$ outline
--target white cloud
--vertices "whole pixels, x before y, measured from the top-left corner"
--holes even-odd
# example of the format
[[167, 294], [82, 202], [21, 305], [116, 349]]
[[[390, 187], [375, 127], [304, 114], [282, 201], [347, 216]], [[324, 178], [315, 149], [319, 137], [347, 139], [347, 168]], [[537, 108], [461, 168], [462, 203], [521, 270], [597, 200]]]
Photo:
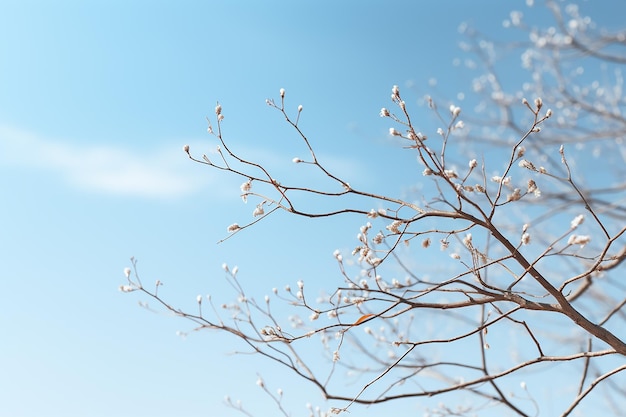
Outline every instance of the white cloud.
[[188, 160], [182, 150], [183, 143], [175, 143], [167, 147], [162, 146], [153, 150], [143, 151], [120, 147], [116, 145], [94, 144], [75, 144], [52, 139], [11, 127], [0, 126], [0, 164], [58, 175], [69, 184], [83, 190], [121, 195], [156, 198], [168, 198], [188, 195], [207, 187], [211, 180], [209, 175], [199, 175], [197, 166]]
[[[191, 162], [182, 150], [185, 139], [173, 139], [166, 147], [162, 144], [152, 146], [147, 150], [137, 147], [124, 147], [119, 144], [105, 144], [75, 143], [55, 139], [0, 124], [0, 166], [7, 166], [19, 170], [26, 170], [36, 175], [50, 175], [57, 176], [68, 185], [84, 191], [134, 197], [153, 198], [174, 198], [187, 196], [202, 192], [209, 192], [214, 199], [230, 199], [238, 195], [241, 179]], [[261, 162], [283, 183], [304, 182], [312, 186], [323, 184], [338, 186], [332, 181], [328, 184], [328, 179], [320, 171], [311, 176], [313, 171], [292, 163], [293, 155], [279, 152], [272, 148], [255, 148], [245, 145], [243, 149], [234, 150], [250, 160]], [[366, 171], [358, 161], [325, 153], [320, 159], [332, 172], [347, 180], [367, 178]], [[197, 141], [189, 143], [192, 155], [200, 157], [204, 150], [213, 161], [220, 162], [219, 156], [208, 151], [209, 142]]]

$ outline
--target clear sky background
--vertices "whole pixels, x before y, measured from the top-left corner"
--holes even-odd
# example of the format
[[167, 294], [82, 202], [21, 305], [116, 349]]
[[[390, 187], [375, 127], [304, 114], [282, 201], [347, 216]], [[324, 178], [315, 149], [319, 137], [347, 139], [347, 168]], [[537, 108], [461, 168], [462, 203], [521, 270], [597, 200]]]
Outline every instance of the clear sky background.
[[[546, 22], [545, 9], [522, 1], [320, 1], [310, 2], [262, 1], [59, 1], [5, 0], [0, 3], [0, 385], [0, 415], [18, 417], [51, 416], [188, 417], [241, 415], [223, 405], [225, 394], [241, 401], [260, 416], [276, 413], [254, 381], [260, 372], [273, 388], [290, 386], [293, 415], [305, 415], [304, 400], [322, 405], [318, 392], [302, 390], [296, 382], [253, 357], [228, 355], [239, 346], [234, 339], [212, 333], [178, 337], [175, 331], [192, 327], [183, 320], [149, 312], [137, 306], [140, 296], [118, 292], [131, 256], [138, 257], [142, 279], [164, 281], [163, 294], [179, 306], [194, 309], [196, 294], [212, 294], [216, 300], [229, 301], [234, 297], [224, 282], [221, 264], [239, 265], [242, 283], [259, 297], [300, 279], [322, 282], [338, 278], [332, 250], [351, 246], [361, 220], [302, 221], [281, 214], [217, 246], [230, 223], [250, 220], [253, 206], [241, 203], [238, 180], [188, 161], [181, 149], [185, 143], [199, 154], [212, 152], [218, 142], [206, 132], [205, 116], [212, 116], [217, 99], [223, 105], [225, 136], [236, 150], [253, 159], [275, 163], [282, 176], [294, 176], [291, 158], [306, 155], [277, 112], [265, 105], [265, 98], [278, 98], [279, 88], [286, 88], [288, 107], [304, 106], [301, 124], [325, 160], [353, 183], [400, 196], [419, 181], [420, 168], [388, 138], [389, 123], [377, 117], [381, 107], [388, 106], [391, 85], [406, 89], [405, 100], [414, 104], [429, 91], [429, 79], [438, 78], [437, 93], [454, 99], [459, 92], [469, 93], [469, 78], [453, 61], [464, 56], [457, 46], [462, 37], [456, 28], [464, 21], [496, 37], [504, 35], [502, 22], [513, 8], [523, 10], [529, 21]], [[592, 17], [609, 28], [623, 23], [626, 2], [593, 2]], [[437, 123], [423, 108], [423, 131], [433, 135]], [[581, 2], [587, 12], [592, 2]]]

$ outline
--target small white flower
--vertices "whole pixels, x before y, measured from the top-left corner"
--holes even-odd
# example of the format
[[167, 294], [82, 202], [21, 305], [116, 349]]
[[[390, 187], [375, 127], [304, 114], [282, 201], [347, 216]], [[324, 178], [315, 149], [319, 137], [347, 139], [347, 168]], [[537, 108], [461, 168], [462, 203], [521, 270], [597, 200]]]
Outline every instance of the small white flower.
[[444, 175], [448, 178], [452, 179], [454, 178], [458, 178], [458, 175], [455, 170], [449, 169], [448, 170], [444, 170]]
[[470, 248], [473, 246], [472, 243], [472, 235], [471, 233], [467, 233], [463, 239], [463, 242], [466, 247]]
[[550, 118], [551, 117], [553, 113], [551, 109], [548, 109], [546, 113], [546, 118]]
[[378, 212], [376, 210], [372, 209], [371, 209], [369, 213], [367, 215], [368, 218], [374, 218], [378, 217]]
[[283, 98], [285, 97], [285, 89], [283, 88], [281, 88], [279, 92], [280, 93], [280, 97]]
[[133, 287], [129, 285], [120, 285], [119, 288], [120, 291], [123, 292], [131, 292], [133, 291]]
[[222, 106], [218, 103], [216, 107], [215, 108], [215, 114], [219, 116], [220, 114], [221, 116]]
[[131, 269], [129, 267], [125, 267], [127, 268], [124, 268], [124, 275], [127, 277], [125, 278], [129, 278], [131, 273]]
[[257, 381], [256, 382], [257, 385], [262, 388], [264, 387], [264, 381], [260, 378], [262, 377], [258, 377]]
[[433, 174], [433, 171], [429, 168], [425, 168], [422, 173], [423, 176], [429, 176]]
[[574, 229], [584, 222], [584, 216], [585, 215], [581, 214], [577, 216], [571, 221], [571, 228]]
[[540, 108], [541, 110], [541, 108], [543, 104], [542, 99], [539, 97], [535, 99], [535, 105], [539, 111]]
[[388, 230], [392, 233], [398, 234], [400, 233], [399, 228], [400, 225], [402, 225], [402, 221], [398, 220], [394, 220], [391, 224], [387, 225], [386, 228]]
[[525, 168], [533, 171], [537, 171], [533, 163], [527, 160], [523, 159], [518, 163], [519, 167]]
[[237, 230], [241, 229], [239, 225], [236, 223], [234, 223], [227, 227], [227, 232], [232, 233], [237, 231]]
[[530, 234], [528, 233], [523, 233], [522, 237], [521, 238], [521, 243], [524, 245], [528, 245], [530, 242]]
[[202, 295], [197, 295], [196, 299], [198, 304], [201, 304], [202, 302]]
[[243, 194], [248, 193], [251, 189], [251, 180], [249, 180], [241, 184], [240, 189]]
[[401, 136], [401, 133], [396, 130], [396, 129], [392, 127], [393, 128], [389, 128], [389, 134], [392, 136]]
[[222, 264], [222, 269], [227, 272], [229, 271], [229, 268], [227, 264], [225, 263]]
[[256, 207], [254, 211], [253, 212], [253, 217], [256, 217], [261, 216], [265, 214], [263, 206], [264, 202], [263, 202], [256, 206]]
[[382, 108], [380, 112], [380, 117], [388, 117], [390, 116], [390, 112], [386, 108]]
[[577, 245], [584, 246], [591, 241], [591, 237], [587, 235], [580, 235], [572, 234], [569, 238], [567, 243], [569, 244], [567, 245]]
[[454, 118], [459, 116], [461, 112], [461, 108], [453, 105], [451, 105], [449, 109], [450, 109], [450, 111]]
[[297, 157], [294, 157], [292, 160], [293, 163], [299, 163], [303, 162], [303, 160]]
[[318, 319], [320, 315], [321, 314], [317, 311], [314, 311], [309, 317], [310, 321], [314, 321]]
[[515, 188], [512, 194], [511, 194], [507, 196], [507, 201], [518, 201], [521, 197], [521, 191], [519, 188]]
[[382, 261], [383, 260], [377, 257], [373, 257], [375, 258], [368, 258], [367, 260], [372, 266], [377, 267]]
[[459, 254], [457, 253], [454, 253], [450, 254], [450, 257], [456, 260], [459, 260], [461, 258]]
[[477, 167], [477, 160], [475, 159], [473, 159], [469, 161], [469, 168], [472, 169]]
[[399, 97], [399, 87], [396, 85], [395, 84], [392, 88], [392, 95], [397, 97], [398, 95]]
[[189, 154], [190, 150], [190, 148], [188, 144], [187, 144], [183, 146], [183, 151], [188, 154]]
[[298, 106], [298, 111], [299, 113], [302, 112], [303, 108], [303, 106], [301, 105]]

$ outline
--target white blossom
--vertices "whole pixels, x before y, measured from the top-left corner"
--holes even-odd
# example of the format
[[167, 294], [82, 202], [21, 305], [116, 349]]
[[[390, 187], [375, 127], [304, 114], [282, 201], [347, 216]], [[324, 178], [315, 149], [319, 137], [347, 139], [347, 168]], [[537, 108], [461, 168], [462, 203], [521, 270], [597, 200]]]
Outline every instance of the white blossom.
[[386, 226], [386, 229], [393, 233], [397, 234], [400, 233], [399, 228], [400, 224], [401, 226], [403, 222], [399, 220], [394, 220], [392, 223]]
[[528, 245], [530, 242], [530, 234], [528, 233], [523, 233], [521, 239], [521, 243], [524, 245]]
[[384, 239], [384, 235], [383, 234], [379, 232], [372, 240], [375, 244], [380, 244], [382, 243]]
[[294, 157], [292, 160], [293, 163], [299, 163], [303, 162], [303, 160], [297, 157]]
[[571, 228], [574, 229], [578, 227], [579, 225], [583, 223], [584, 219], [584, 216], [585, 215], [581, 214], [577, 216], [571, 221]]
[[444, 174], [447, 178], [451, 179], [456, 178], [458, 178], [458, 175], [455, 170], [451, 169], [447, 169], [449, 170], [444, 170]]
[[518, 166], [524, 168], [534, 171], [537, 171], [533, 163], [527, 160], [523, 159], [518, 163]]
[[183, 151], [188, 154], [189, 154], [190, 150], [190, 148], [188, 144], [185, 144], [183, 147]]
[[219, 116], [220, 114], [221, 116], [222, 106], [218, 103], [215, 108], [215, 114]]
[[303, 108], [303, 106], [301, 105], [298, 106], [298, 111], [299, 113], [302, 112]]
[[283, 88], [281, 88], [279, 92], [280, 93], [280, 97], [283, 98], [285, 97], [285, 89]]
[[124, 268], [124, 275], [127, 277], [125, 278], [129, 278], [131, 273], [131, 269], [129, 267], [125, 267], [127, 268]]
[[500, 176], [496, 176], [498, 175], [494, 176], [491, 179], [492, 182], [501, 183], [504, 185], [506, 185], [510, 183], [511, 179], [511, 177], [507, 177], [503, 178]]
[[236, 223], [234, 223], [229, 226], [228, 225], [227, 231], [230, 233], [234, 232], [240, 229], [240, 226]]
[[380, 117], [388, 117], [390, 116], [390, 112], [386, 108], [382, 108], [380, 112]]
[[133, 291], [133, 287], [129, 285], [120, 285], [119, 288], [120, 291], [123, 292], [131, 292]]
[[511, 194], [507, 196], [507, 201], [518, 201], [521, 197], [521, 191], [519, 188], [515, 188], [512, 194]]
[[472, 235], [471, 233], [467, 233], [463, 239], [463, 242], [466, 247], [471, 248], [472, 246]]
[[583, 246], [590, 242], [592, 238], [588, 235], [580, 235], [572, 234], [569, 238], [567, 243], [569, 244], [567, 245], [579, 245]]
[[469, 168], [472, 169], [477, 167], [477, 160], [475, 159], [473, 159], [469, 161]]
[[259, 204], [259, 206], [258, 204], [253, 212], [253, 217], [256, 217], [261, 216], [265, 214], [263, 206], [263, 203]]
[[389, 128], [389, 134], [392, 136], [401, 136], [401, 133], [394, 128], [392, 127], [393, 128]]

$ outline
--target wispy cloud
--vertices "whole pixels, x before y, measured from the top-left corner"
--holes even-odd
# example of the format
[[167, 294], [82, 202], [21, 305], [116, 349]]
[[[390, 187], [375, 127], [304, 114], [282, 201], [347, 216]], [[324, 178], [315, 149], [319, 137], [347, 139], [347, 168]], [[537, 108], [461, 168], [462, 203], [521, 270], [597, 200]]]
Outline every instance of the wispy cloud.
[[[0, 165], [18, 170], [27, 170], [36, 175], [54, 175], [68, 185], [84, 191], [142, 198], [179, 198], [208, 190], [215, 199], [232, 198], [238, 190], [240, 180], [216, 171], [202, 168], [187, 159], [182, 149], [185, 139], [173, 140], [167, 145], [156, 145], [148, 149], [112, 144], [77, 143], [56, 139], [5, 125], [0, 125]], [[312, 187], [329, 180], [319, 172], [311, 177], [312, 170], [291, 163], [292, 156], [271, 148], [258, 148], [246, 146], [238, 150], [244, 157], [263, 164], [282, 182], [302, 182]], [[356, 178], [368, 179], [367, 171], [358, 160], [326, 154], [320, 157], [326, 167], [341, 177], [349, 181]], [[207, 149], [207, 142], [190, 143], [193, 156], [201, 158], [201, 149]], [[218, 161], [219, 157], [212, 152], [209, 157]], [[254, 174], [262, 175], [259, 171]], [[331, 185], [338, 185], [331, 181]]]
[[197, 168], [186, 159], [181, 148], [182, 144], [175, 144], [146, 151], [105, 144], [76, 144], [53, 139], [22, 130], [6, 126], [0, 126], [0, 164], [18, 169], [22, 168], [41, 173], [57, 175], [69, 185], [92, 192], [102, 192], [111, 194], [155, 198], [174, 198], [189, 195], [206, 187], [212, 182], [209, 175], [198, 175]]

